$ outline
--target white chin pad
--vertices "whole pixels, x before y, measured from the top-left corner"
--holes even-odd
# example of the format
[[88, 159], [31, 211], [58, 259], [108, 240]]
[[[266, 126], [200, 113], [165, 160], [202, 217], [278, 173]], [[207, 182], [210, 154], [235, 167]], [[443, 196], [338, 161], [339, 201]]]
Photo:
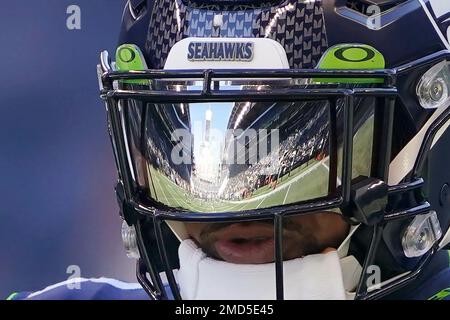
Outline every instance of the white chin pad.
[[[211, 300], [272, 300], [276, 298], [275, 263], [263, 264], [234, 264], [209, 258], [192, 240], [184, 240], [179, 247], [180, 269], [177, 274], [178, 281], [183, 299], [192, 300], [200, 299]], [[284, 298], [290, 300], [345, 300], [345, 293], [339, 257], [336, 250], [325, 254], [316, 254], [284, 262]]]

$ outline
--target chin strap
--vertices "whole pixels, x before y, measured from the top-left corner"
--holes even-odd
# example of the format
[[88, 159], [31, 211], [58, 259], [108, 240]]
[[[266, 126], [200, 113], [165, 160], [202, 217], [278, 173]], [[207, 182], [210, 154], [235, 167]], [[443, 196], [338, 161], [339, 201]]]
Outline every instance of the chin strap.
[[[254, 265], [246, 264], [234, 264], [209, 258], [192, 240], [186, 240], [181, 243], [179, 250], [180, 268], [177, 274], [178, 282], [183, 299], [231, 300], [235, 299], [242, 300], [254, 299], [261, 300], [272, 300], [276, 298], [275, 263]], [[317, 254], [284, 262], [284, 299], [289, 300], [346, 300], [346, 294], [340, 261], [336, 250], [325, 254]]]

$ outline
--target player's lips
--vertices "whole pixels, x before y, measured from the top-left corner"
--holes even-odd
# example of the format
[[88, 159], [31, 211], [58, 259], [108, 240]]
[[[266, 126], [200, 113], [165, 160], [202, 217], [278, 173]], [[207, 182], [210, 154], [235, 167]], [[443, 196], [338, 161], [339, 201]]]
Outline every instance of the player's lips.
[[215, 250], [221, 259], [228, 262], [238, 264], [256, 264], [269, 263], [274, 261], [274, 233], [272, 225], [257, 222], [248, 224], [236, 223], [214, 232], [214, 235], [217, 240], [214, 242]]

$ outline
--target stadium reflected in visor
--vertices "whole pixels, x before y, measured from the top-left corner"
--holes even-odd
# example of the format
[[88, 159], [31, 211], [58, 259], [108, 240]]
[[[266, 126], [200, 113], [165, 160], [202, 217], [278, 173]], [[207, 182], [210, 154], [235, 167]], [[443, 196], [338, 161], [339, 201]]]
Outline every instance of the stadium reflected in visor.
[[[328, 196], [336, 193], [341, 181], [340, 163], [342, 148], [342, 98], [332, 107], [328, 100], [306, 101], [262, 102], [150, 103], [130, 99], [119, 102], [124, 110], [124, 119], [135, 178], [147, 199], [156, 206], [161, 205], [168, 209], [203, 213], [234, 212], [274, 207]], [[373, 98], [357, 99], [355, 116], [362, 131], [355, 143], [360, 145], [357, 162], [366, 168], [359, 168], [358, 175], [367, 175], [370, 168], [371, 145], [373, 124]], [[242, 86], [230, 85], [222, 81], [215, 86], [221, 90], [241, 90]], [[198, 89], [196, 85], [176, 86], [176, 90], [188, 91]], [[270, 90], [273, 86], [258, 86], [259, 90]], [[251, 85], [244, 85], [247, 90]]]

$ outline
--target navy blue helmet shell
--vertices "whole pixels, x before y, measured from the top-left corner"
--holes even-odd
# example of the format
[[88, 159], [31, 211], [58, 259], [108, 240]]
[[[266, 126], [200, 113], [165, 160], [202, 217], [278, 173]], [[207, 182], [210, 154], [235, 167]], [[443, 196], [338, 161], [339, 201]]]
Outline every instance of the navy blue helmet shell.
[[[231, 222], [273, 218], [277, 273], [277, 298], [283, 298], [282, 247], [278, 237], [285, 217], [325, 210], [338, 210], [350, 224], [358, 227], [351, 237], [346, 254], [354, 256], [363, 269], [358, 284], [352, 288], [357, 299], [385, 298], [417, 280], [430, 263], [450, 243], [450, 171], [445, 167], [450, 161], [450, 44], [450, 2], [441, 0], [172, 0], [129, 0], [125, 7], [118, 45], [136, 46], [145, 61], [143, 70], [113, 70], [104, 53], [100, 67], [101, 95], [107, 104], [108, 119], [119, 176], [116, 190], [122, 217], [135, 231], [138, 266], [138, 278], [152, 298], [180, 297], [172, 270], [178, 267], [177, 248], [183, 237], [176, 227], [185, 222]], [[279, 129], [280, 168], [276, 172], [262, 173], [270, 157], [256, 157], [256, 162], [225, 165], [222, 152], [230, 140], [223, 138], [217, 144], [212, 137], [214, 123], [232, 131]], [[296, 193], [296, 197], [277, 195], [279, 181], [286, 183], [291, 173], [304, 167], [308, 169], [297, 178], [316, 185], [314, 192]], [[281, 68], [271, 68], [270, 57], [265, 57], [268, 65], [255, 68], [261, 56], [260, 48], [282, 53]], [[188, 149], [191, 163], [180, 163], [171, 158], [171, 149], [188, 144], [199, 145]], [[373, 265], [381, 266], [383, 283], [378, 287], [369, 289], [367, 270]], [[195, 131], [195, 121], [203, 121], [200, 139], [179, 139], [171, 134], [178, 130]], [[171, 288], [171, 293], [166, 293], [159, 272], [165, 272]], [[170, 64], [178, 58], [178, 66], [209, 66], [204, 69], [171, 68]], [[309, 180], [304, 176], [320, 167], [326, 173]], [[267, 202], [261, 195], [262, 189], [274, 198]], [[231, 83], [223, 91], [224, 79], [232, 79]], [[205, 156], [205, 149], [221, 156]], [[221, 105], [221, 111], [210, 107], [211, 103]], [[222, 69], [223, 63], [240, 67]], [[342, 60], [334, 67], [333, 58]], [[165, 188], [166, 180], [173, 184]]]

